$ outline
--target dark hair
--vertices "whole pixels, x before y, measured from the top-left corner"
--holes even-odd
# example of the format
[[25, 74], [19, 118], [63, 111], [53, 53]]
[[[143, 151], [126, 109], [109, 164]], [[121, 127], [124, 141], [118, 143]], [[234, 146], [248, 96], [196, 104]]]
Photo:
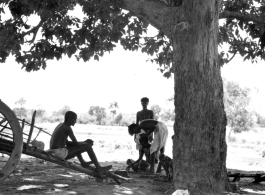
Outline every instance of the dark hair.
[[143, 97], [141, 100], [141, 102], [144, 102], [145, 101], [149, 102], [149, 99], [147, 97]]
[[74, 118], [77, 118], [77, 114], [75, 112], [71, 111], [67, 111], [65, 114], [65, 121], [67, 121]]
[[134, 134], [133, 131], [135, 127], [139, 127], [138, 126], [137, 124], [132, 124], [128, 126], [128, 133], [132, 136]]

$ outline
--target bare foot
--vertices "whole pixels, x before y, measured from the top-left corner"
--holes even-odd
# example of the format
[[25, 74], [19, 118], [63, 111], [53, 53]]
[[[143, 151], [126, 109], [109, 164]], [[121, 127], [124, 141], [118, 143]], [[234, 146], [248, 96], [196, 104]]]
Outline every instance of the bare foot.
[[87, 162], [86, 162], [82, 164], [81, 163], [82, 167], [87, 168], [91, 170], [95, 170], [96, 169], [90, 166], [90, 165], [94, 163], [91, 161]]
[[101, 167], [100, 170], [97, 170], [98, 174], [101, 175], [108, 171], [112, 168], [112, 165], [108, 165], [110, 166]]

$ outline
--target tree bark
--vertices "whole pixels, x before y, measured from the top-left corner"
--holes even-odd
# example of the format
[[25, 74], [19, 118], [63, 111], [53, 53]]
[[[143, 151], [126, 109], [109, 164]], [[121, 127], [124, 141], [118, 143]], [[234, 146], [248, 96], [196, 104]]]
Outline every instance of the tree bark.
[[137, 0], [133, 1], [125, 0], [121, 0], [123, 3], [123, 8], [132, 12], [137, 16], [145, 19], [155, 27], [164, 32], [173, 44], [173, 63], [175, 87], [174, 86], [175, 95], [174, 99], [175, 109], [175, 116], [173, 148], [173, 155], [174, 183], [175, 189], [188, 189], [191, 195], [198, 194], [218, 194], [230, 189], [226, 168], [226, 163], [227, 147], [225, 139], [226, 127], [226, 118], [223, 101], [223, 86], [218, 57], [218, 23], [220, 6], [221, 0], [183, 0], [179, 6], [173, 7], [169, 7], [163, 4], [158, 0]]
[[225, 139], [226, 127], [226, 118], [223, 101], [223, 87], [218, 59], [218, 38], [219, 0], [187, 0], [183, 2], [183, 20], [178, 21], [173, 32], [172, 37], [174, 52], [174, 61], [175, 73], [174, 77], [175, 83], [175, 112], [176, 114], [174, 128], [173, 154], [174, 164], [174, 184], [176, 189], [188, 189], [193, 194], [215, 194], [230, 190], [226, 169], [226, 159], [227, 147]]

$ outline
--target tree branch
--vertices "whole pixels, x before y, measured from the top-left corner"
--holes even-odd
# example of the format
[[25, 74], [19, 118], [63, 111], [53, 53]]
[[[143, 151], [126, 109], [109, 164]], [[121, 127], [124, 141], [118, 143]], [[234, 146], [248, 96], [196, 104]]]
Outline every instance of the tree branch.
[[229, 60], [227, 60], [227, 63], [229, 63], [235, 56], [237, 52], [237, 50]]
[[257, 23], [265, 23], [263, 19], [259, 16], [258, 15], [250, 14], [235, 12], [224, 11], [219, 14], [219, 19], [236, 19], [244, 21], [251, 21]]
[[26, 42], [33, 43], [36, 37], [37, 33], [39, 29], [42, 25], [44, 22], [45, 21], [41, 20], [38, 25], [32, 28], [32, 29], [28, 31], [23, 33], [22, 36], [22, 37], [26, 37], [25, 36], [30, 34], [33, 33], [33, 38], [29, 41]]
[[121, 0], [121, 8], [127, 10], [131, 12], [136, 16], [146, 21], [156, 28], [159, 29], [163, 29], [162, 25], [167, 23], [165, 15], [169, 14], [169, 10], [167, 5], [165, 4], [165, 0]]

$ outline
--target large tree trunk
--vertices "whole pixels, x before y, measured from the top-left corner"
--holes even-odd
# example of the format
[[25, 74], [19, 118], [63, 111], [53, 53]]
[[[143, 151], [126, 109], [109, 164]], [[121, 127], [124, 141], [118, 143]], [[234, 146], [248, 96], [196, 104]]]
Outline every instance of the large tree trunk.
[[174, 77], [175, 83], [175, 111], [176, 115], [174, 129], [175, 134], [173, 148], [174, 170], [174, 184], [176, 189], [188, 189], [193, 194], [216, 194], [230, 189], [226, 169], [226, 155], [227, 147], [225, 139], [226, 127], [226, 118], [223, 101], [223, 88], [218, 59], [218, 22], [219, 0], [185, 0], [185, 6], [182, 10], [183, 18], [179, 20], [172, 37], [174, 50], [175, 73]]
[[223, 88], [218, 57], [218, 25], [219, 9], [221, 0], [154, 0], [150, 1], [138, 0], [123, 0], [123, 8], [129, 10], [137, 16], [145, 20], [161, 31], [170, 38], [173, 44], [173, 62], [175, 85], [175, 111], [176, 115], [174, 129], [175, 134], [173, 144], [174, 178], [174, 184], [176, 189], [188, 189], [192, 195], [197, 194], [217, 194], [226, 190], [230, 190], [226, 169], [226, 157], [227, 147], [225, 139], [226, 127], [226, 118], [223, 101]]

